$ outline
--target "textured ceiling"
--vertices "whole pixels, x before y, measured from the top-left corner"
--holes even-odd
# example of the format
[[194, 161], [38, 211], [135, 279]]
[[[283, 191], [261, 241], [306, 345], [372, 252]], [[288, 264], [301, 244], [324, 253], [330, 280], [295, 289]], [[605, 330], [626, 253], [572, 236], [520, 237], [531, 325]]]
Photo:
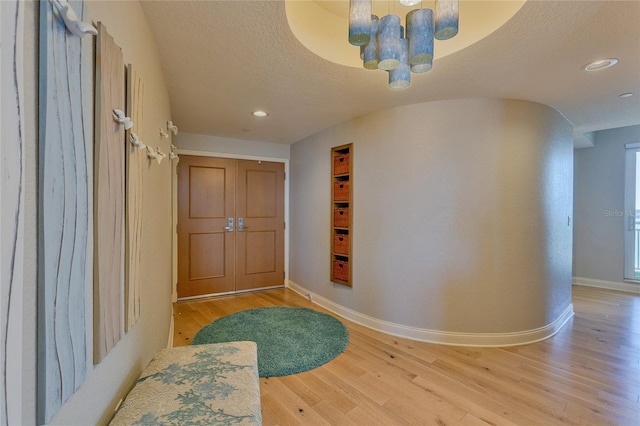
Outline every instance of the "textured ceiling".
[[[337, 65], [312, 54], [294, 37], [287, 24], [284, 1], [239, 1], [142, 1], [143, 8], [156, 39], [170, 96], [173, 121], [185, 132], [290, 144], [323, 129], [374, 111], [400, 105], [446, 99], [480, 97], [520, 99], [538, 102], [554, 107], [573, 123], [577, 133], [640, 124], [640, 1], [528, 1], [510, 21], [484, 39], [447, 57], [435, 59], [433, 71], [413, 76], [409, 89], [395, 91], [387, 88], [387, 73]], [[588, 74], [581, 69], [592, 60], [616, 57], [620, 61], [614, 68]], [[249, 113], [257, 109], [268, 111], [270, 116], [259, 120]], [[634, 92], [631, 98], [618, 98], [624, 92]]]

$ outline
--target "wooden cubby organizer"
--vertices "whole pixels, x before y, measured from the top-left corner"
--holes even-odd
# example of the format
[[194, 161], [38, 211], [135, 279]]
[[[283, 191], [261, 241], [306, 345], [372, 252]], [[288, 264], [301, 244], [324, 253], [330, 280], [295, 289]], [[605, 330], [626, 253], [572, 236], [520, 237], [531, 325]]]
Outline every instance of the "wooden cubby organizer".
[[353, 205], [352, 201], [353, 183], [352, 165], [353, 161], [353, 143], [332, 148], [331, 153], [332, 175], [331, 190], [332, 220], [331, 235], [331, 282], [351, 287], [352, 283], [352, 219]]

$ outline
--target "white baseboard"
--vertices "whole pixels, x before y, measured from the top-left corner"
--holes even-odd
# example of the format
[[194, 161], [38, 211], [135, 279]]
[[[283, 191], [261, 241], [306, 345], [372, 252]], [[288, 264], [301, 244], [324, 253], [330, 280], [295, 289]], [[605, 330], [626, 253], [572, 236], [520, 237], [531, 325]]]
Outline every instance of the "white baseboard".
[[288, 287], [320, 306], [340, 316], [353, 322], [384, 333], [414, 340], [447, 345], [458, 346], [487, 347], [501, 347], [522, 345], [532, 343], [546, 339], [557, 333], [574, 314], [573, 305], [569, 304], [563, 313], [551, 323], [543, 327], [519, 332], [501, 333], [469, 333], [447, 332], [418, 328], [380, 320], [352, 310], [311, 292], [305, 288], [289, 280]]
[[581, 277], [573, 277], [572, 279], [573, 285], [587, 286], [620, 291], [629, 292], [633, 293], [640, 294], [640, 283], [624, 282], [616, 282], [593, 279]]
[[174, 335], [174, 317], [173, 313], [172, 313], [170, 321], [169, 335], [168, 339], [167, 348], [171, 348], [173, 347]]

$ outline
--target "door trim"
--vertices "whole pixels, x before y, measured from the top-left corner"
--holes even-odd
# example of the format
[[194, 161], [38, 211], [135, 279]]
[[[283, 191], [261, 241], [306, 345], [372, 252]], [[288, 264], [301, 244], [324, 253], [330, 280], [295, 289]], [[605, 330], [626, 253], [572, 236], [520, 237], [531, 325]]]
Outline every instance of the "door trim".
[[248, 289], [226, 292], [206, 294], [202, 295], [192, 296], [183, 297], [178, 300], [182, 301], [188, 301], [206, 299], [215, 297], [219, 297], [231, 295], [236, 295], [246, 293], [256, 292], [260, 291], [285, 288], [285, 284], [275, 286], [265, 287], [254, 289]]
[[[284, 163], [285, 178], [284, 197], [284, 213], [286, 226], [284, 237], [284, 268], [285, 274], [284, 283], [284, 287], [288, 287], [289, 273], [289, 240], [290, 236], [289, 197], [290, 160], [287, 158], [279, 158], [215, 152], [177, 149], [177, 155], [188, 155], [204, 157], [210, 157], [227, 158], [241, 160], [267, 161], [272, 162]], [[178, 269], [177, 264], [178, 260], [177, 253], [177, 222], [178, 218], [177, 177], [177, 163], [172, 162], [172, 294], [171, 298], [172, 304], [178, 300], [177, 295]], [[205, 295], [202, 298], [210, 297], [214, 295]], [[182, 298], [179, 300], [186, 300], [190, 298]], [[222, 294], [215, 294], [216, 297]]]

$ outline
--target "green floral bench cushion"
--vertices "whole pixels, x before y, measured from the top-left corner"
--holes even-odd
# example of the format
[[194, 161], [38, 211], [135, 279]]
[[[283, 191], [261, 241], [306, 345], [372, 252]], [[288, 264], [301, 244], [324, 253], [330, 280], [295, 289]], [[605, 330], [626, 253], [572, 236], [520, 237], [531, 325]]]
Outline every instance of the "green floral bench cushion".
[[257, 348], [255, 342], [232, 342], [226, 343], [179, 347], [159, 351], [143, 372], [140, 378], [125, 400], [110, 424], [115, 425], [261, 425], [259, 378], [257, 366]]

